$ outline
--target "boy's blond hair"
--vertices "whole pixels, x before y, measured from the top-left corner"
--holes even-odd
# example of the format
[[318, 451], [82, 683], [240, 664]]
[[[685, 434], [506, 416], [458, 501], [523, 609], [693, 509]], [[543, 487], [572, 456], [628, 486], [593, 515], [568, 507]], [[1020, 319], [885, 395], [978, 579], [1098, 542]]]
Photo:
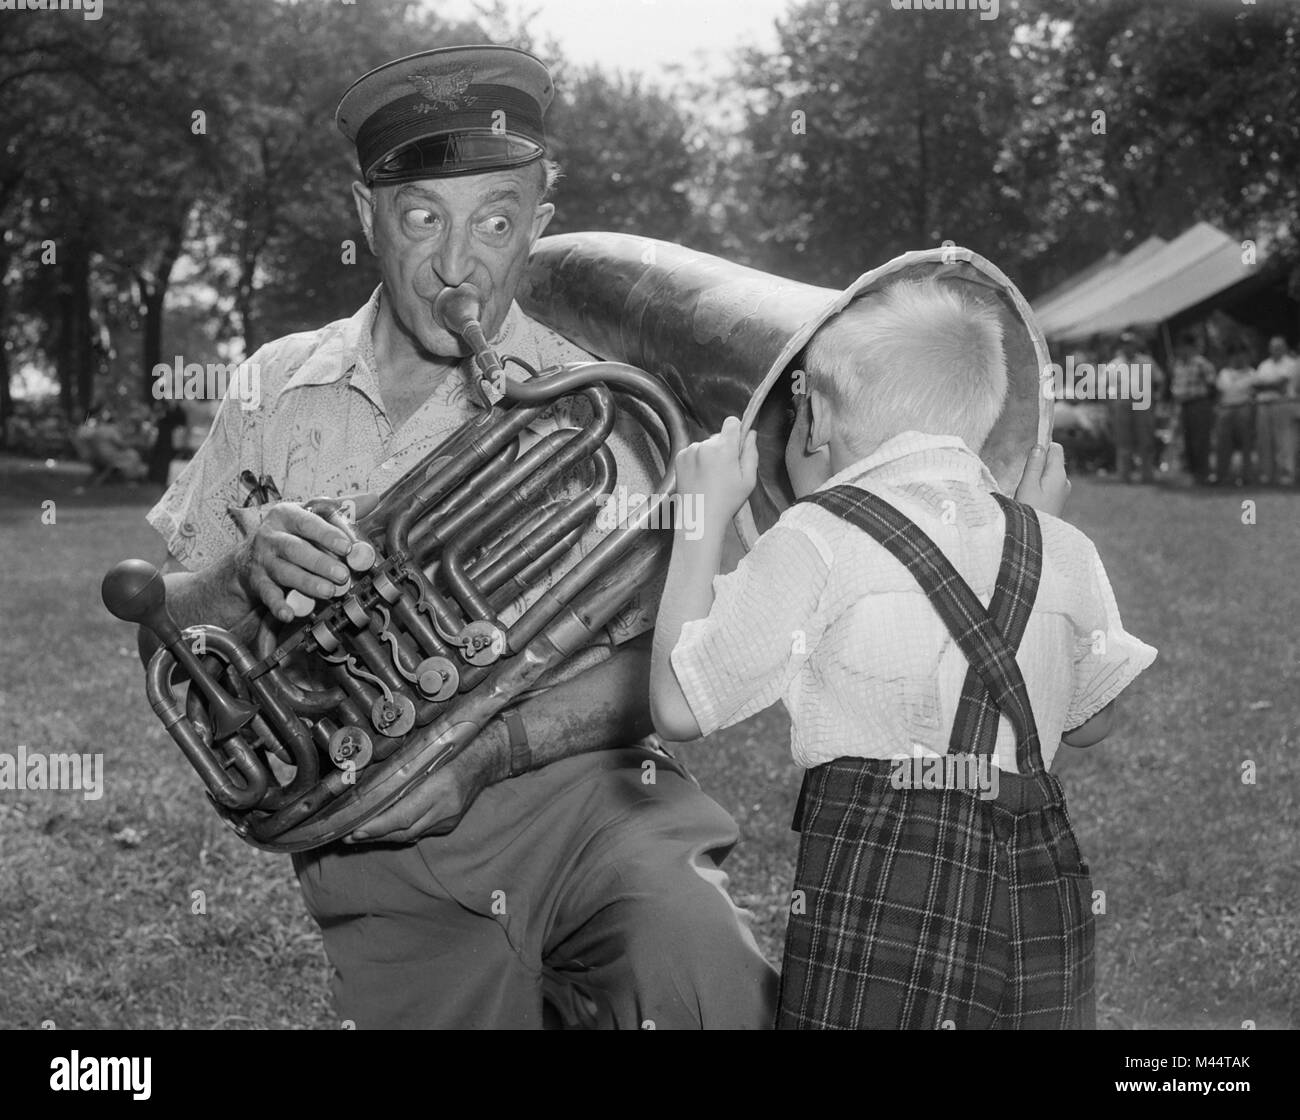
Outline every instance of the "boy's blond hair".
[[1008, 387], [1000, 318], [992, 307], [970, 301], [952, 287], [931, 280], [900, 281], [856, 301], [818, 330], [807, 349], [805, 364], [811, 386], [828, 398], [841, 439], [853, 450], [864, 456], [887, 440], [908, 430], [961, 437], [972, 450], [979, 451], [1000, 413]]

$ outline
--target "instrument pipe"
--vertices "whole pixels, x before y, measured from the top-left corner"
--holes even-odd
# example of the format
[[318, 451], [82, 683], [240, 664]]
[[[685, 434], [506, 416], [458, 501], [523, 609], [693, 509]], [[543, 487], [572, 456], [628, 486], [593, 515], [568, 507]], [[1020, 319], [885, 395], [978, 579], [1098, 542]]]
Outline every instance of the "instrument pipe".
[[496, 513], [502, 502], [511, 500], [511, 494], [540, 471], [545, 471], [548, 482], [557, 472], [551, 469], [557, 457], [575, 439], [571, 431], [558, 431], [546, 435], [521, 455], [506, 471], [491, 479], [486, 487], [458, 505], [443, 521], [431, 517], [424, 519], [412, 534], [413, 547], [417, 548], [421, 556], [433, 554], [440, 547], [448, 546], [479, 526], [485, 516]]
[[[517, 436], [480, 467], [478, 471], [449, 493], [436, 505], [423, 515], [422, 524], [436, 525], [453, 513], [507, 470], [518, 457], [521, 443]], [[421, 544], [418, 532], [411, 546], [419, 553]]]
[[568, 549], [567, 541], [576, 542], [612, 493], [616, 477], [616, 466], [612, 452], [604, 444], [592, 451], [591, 462], [595, 469], [593, 479], [585, 489], [568, 503], [556, 502], [546, 506], [547, 515], [526, 524], [490, 552], [480, 557], [468, 571], [468, 578], [485, 593], [490, 594], [516, 574], [544, 560], [546, 568]]
[[228, 631], [210, 627], [205, 635], [208, 649], [230, 665], [234, 672], [245, 680], [263, 715], [272, 726], [280, 741], [288, 746], [297, 770], [289, 789], [294, 790], [317, 779], [320, 761], [311, 740], [309, 731], [278, 692], [273, 682], [267, 675], [253, 676], [257, 662], [249, 651]]
[[[410, 495], [408, 504], [391, 510], [391, 518], [383, 525], [389, 551], [405, 555], [412, 555], [409, 539], [412, 529], [448, 490], [484, 462], [494, 456], [544, 411], [542, 406], [530, 408], [512, 409], [502, 420], [500, 410], [487, 411], [470, 429], [452, 438], [447, 460]], [[369, 518], [380, 512], [379, 507], [361, 523], [369, 531]]]
[[[631, 546], [649, 523], [661, 502], [675, 486], [675, 470], [670, 466], [660, 485], [631, 522], [613, 531], [537, 599], [511, 630], [525, 644], [542, 630], [567, 599], [575, 597], [591, 581]], [[600, 362], [580, 367], [580, 372], [624, 388], [655, 405], [667, 419], [670, 445], [670, 465], [688, 440], [685, 423], [671, 394], [648, 374], [620, 363]], [[516, 385], [512, 383], [511, 390], [526, 390], [520, 399], [531, 400], [530, 385]]]
[[[574, 437], [556, 454], [544, 453], [548, 466], [544, 469], [536, 469], [513, 489], [497, 498], [490, 514], [485, 510], [474, 528], [467, 530], [446, 547], [443, 554], [441, 572], [444, 581], [469, 618], [496, 621], [485, 595], [480, 592], [466, 574], [467, 555], [486, 537], [534, 506], [549, 484], [580, 460], [591, 458], [597, 447], [603, 447], [609, 429], [593, 428], [584, 431]], [[612, 429], [612, 413], [608, 425]]]
[[173, 740], [200, 776], [211, 794], [221, 805], [234, 810], [247, 810], [257, 805], [267, 793], [270, 773], [250, 751], [240, 751], [233, 754], [232, 761], [247, 785], [242, 788], [237, 786], [204, 741], [193, 723], [187, 719], [176, 698], [171, 683], [172, 672], [177, 663], [170, 651], [164, 649], [156, 652], [146, 669], [146, 692], [152, 707]]
[[594, 579], [580, 602], [574, 604], [544, 632], [536, 636], [521, 656], [498, 664], [482, 687], [464, 696], [455, 710], [419, 731], [383, 762], [372, 762], [364, 772], [365, 782], [349, 786], [338, 772], [329, 775], [293, 805], [266, 819], [251, 814], [235, 826], [248, 838], [269, 851], [308, 851], [357, 828], [395, 803], [409, 789], [469, 745], [486, 724], [553, 667], [593, 641], [627, 601], [630, 588], [644, 585], [662, 565], [669, 539], [668, 534], [653, 534], [636, 541], [620, 566]]
[[532, 503], [540, 492], [556, 477], [605, 441], [613, 427], [614, 413], [611, 395], [590, 386], [584, 393], [591, 402], [594, 414], [592, 424], [584, 429], [563, 429], [546, 435], [516, 459], [505, 472], [495, 478], [470, 500], [459, 506], [443, 521], [427, 515], [410, 533], [411, 545], [418, 556], [427, 553], [432, 545], [454, 542], [472, 526], [476, 526], [489, 511], [495, 513], [502, 502], [509, 502], [521, 509]]
[[490, 602], [498, 612], [531, 590], [537, 580], [556, 562], [578, 544], [585, 532], [585, 526], [579, 526], [526, 567], [502, 583], [490, 594]]

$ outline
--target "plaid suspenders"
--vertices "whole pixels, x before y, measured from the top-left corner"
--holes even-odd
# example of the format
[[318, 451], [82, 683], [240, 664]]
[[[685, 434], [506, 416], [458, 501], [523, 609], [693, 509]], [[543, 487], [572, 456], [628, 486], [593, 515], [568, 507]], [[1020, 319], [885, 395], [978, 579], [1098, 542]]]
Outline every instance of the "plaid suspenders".
[[802, 837], [785, 951], [777, 1026], [784, 1028], [1086, 1027], [1094, 1024], [1092, 887], [1070, 825], [1059, 783], [1043, 765], [1038, 732], [1016, 655], [1037, 593], [1042, 561], [1042, 532], [1032, 509], [996, 493], [1008, 526], [995, 590], [987, 610], [931, 539], [909, 519], [870, 492], [846, 485], [805, 497], [870, 534], [914, 575], [969, 662], [948, 752], [993, 755], [1001, 713], [1008, 717], [1016, 734], [1017, 774], [1000, 773], [998, 798], [986, 801], [967, 788], [900, 788], [893, 783], [891, 760], [842, 757], [807, 772], [795, 820]]
[[991, 754], [996, 740], [999, 712], [1005, 712], [1017, 734], [1017, 770], [1024, 775], [1044, 772], [1038, 735], [1023, 677], [1015, 657], [1037, 593], [1042, 561], [1041, 529], [1032, 508], [994, 493], [1006, 516], [1007, 533], [993, 597], [987, 610], [934, 542], [914, 523], [878, 496], [855, 487], [841, 486], [800, 499], [828, 509], [870, 535], [900, 561], [918, 581], [970, 664], [948, 750]]

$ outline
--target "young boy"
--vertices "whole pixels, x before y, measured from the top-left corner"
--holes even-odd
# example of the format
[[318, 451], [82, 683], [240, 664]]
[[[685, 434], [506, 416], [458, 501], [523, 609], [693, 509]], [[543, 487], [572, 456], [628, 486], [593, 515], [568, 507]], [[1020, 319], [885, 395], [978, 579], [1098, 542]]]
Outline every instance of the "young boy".
[[[757, 455], [752, 432], [742, 448], [736, 419], [677, 458], [679, 491], [700, 494], [705, 532], [692, 540], [678, 530], [654, 641], [650, 699], [656, 727], [667, 739], [691, 739], [737, 722], [783, 698], [791, 716], [793, 758], [807, 770], [795, 822], [801, 838], [777, 1025], [784, 1028], [1090, 1027], [1094, 1025], [1092, 887], [1070, 826], [1060, 785], [1046, 770], [1059, 744], [1090, 746], [1110, 732], [1116, 696], [1153, 660], [1156, 652], [1124, 631], [1104, 569], [1090, 540], [1066, 523], [1003, 496], [976, 454], [1001, 410], [1007, 383], [999, 320], [993, 312], [931, 282], [901, 282], [859, 299], [817, 333], [805, 357], [809, 382], [785, 456], [797, 501], [728, 576], [717, 578], [724, 528], [754, 486]], [[1035, 450], [1020, 492], [1058, 510], [1068, 485], [1056, 448]]]

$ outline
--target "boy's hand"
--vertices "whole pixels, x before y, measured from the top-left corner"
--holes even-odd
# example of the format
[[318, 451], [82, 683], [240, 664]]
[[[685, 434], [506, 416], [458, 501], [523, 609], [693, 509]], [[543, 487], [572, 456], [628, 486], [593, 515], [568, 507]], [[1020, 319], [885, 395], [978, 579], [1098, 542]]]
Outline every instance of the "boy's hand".
[[758, 459], [755, 432], [751, 430], [742, 443], [740, 420], [732, 415], [724, 421], [721, 431], [701, 442], [692, 444], [681, 451], [676, 458], [676, 489], [679, 494], [699, 494], [703, 506], [701, 513], [705, 524], [722, 526], [733, 517], [744, 503], [756, 484]]
[[1060, 517], [1072, 486], [1065, 472], [1063, 447], [1054, 441], [1047, 450], [1038, 444], [1031, 450], [1014, 498], [1040, 511]]

